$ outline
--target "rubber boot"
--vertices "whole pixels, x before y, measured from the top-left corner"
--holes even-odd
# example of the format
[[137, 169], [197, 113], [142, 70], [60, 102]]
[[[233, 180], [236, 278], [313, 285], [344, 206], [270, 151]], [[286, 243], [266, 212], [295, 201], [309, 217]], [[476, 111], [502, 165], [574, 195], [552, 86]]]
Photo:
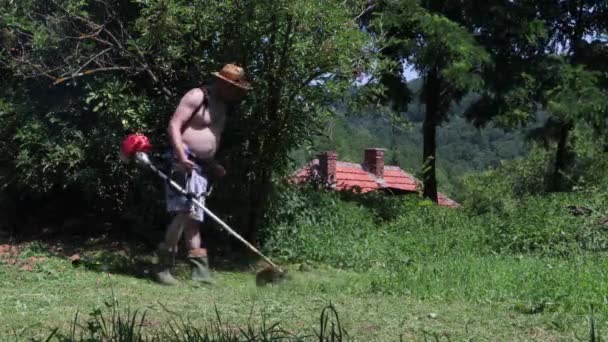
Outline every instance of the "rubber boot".
[[187, 257], [188, 261], [191, 265], [192, 269], [192, 281], [208, 284], [213, 284], [215, 283], [211, 276], [208, 259], [207, 255], [205, 250], [201, 249], [195, 249], [190, 251]]
[[157, 252], [158, 253], [159, 261], [155, 274], [156, 278], [161, 284], [173, 286], [179, 284], [179, 281], [172, 276], [171, 271], [174, 264], [175, 253], [164, 246], [162, 243]]

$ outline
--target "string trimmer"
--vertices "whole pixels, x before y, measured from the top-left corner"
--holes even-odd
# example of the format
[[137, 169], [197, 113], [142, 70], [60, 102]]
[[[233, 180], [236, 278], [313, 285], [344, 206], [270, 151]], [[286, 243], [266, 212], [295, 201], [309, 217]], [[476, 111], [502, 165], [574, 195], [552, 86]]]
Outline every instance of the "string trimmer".
[[147, 167], [162, 179], [170, 186], [182, 195], [188, 198], [194, 204], [200, 208], [210, 217], [215, 221], [228, 233], [241, 242], [253, 252], [270, 265], [256, 273], [256, 285], [262, 286], [268, 283], [276, 282], [284, 279], [286, 275], [286, 271], [282, 269], [241, 236], [201, 203], [174, 181], [152, 163], [147, 153], [151, 150], [151, 145], [148, 138], [142, 134], [130, 134], [122, 143], [120, 157], [123, 162], [128, 162], [134, 159], [138, 165]]

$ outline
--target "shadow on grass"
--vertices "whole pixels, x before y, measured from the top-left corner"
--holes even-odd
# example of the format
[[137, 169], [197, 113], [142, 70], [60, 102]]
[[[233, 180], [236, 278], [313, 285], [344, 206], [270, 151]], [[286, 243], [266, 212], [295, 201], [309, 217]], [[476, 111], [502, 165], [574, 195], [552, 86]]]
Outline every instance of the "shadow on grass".
[[[10, 250], [15, 252], [14, 258], [19, 257], [23, 258], [32, 256], [63, 259], [71, 262], [74, 267], [102, 273], [109, 273], [144, 279], [152, 279], [152, 274], [156, 260], [155, 249], [149, 241], [141, 241], [128, 234], [112, 233], [105, 231], [90, 232], [86, 234], [64, 234], [50, 233], [33, 237], [0, 241], [0, 245], [10, 246]], [[229, 245], [220, 239], [209, 243], [209, 255], [212, 271], [243, 272], [253, 272], [258, 259], [255, 255], [246, 251], [222, 247]], [[186, 266], [185, 261], [185, 249], [181, 247], [176, 260], [176, 267], [183, 270]]]

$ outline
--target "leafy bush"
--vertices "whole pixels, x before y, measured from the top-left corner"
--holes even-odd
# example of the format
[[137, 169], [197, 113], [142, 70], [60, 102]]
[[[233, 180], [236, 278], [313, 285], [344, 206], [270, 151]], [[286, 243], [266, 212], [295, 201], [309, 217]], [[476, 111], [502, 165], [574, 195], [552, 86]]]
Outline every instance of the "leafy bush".
[[[463, 203], [466, 208], [476, 214], [505, 212], [513, 208], [521, 199], [533, 195], [541, 195], [547, 192], [554, 156], [543, 147], [535, 145], [527, 158], [508, 161], [503, 161], [501, 167], [483, 172], [466, 175], [461, 181]], [[598, 142], [599, 136], [588, 127], [580, 127], [573, 131], [576, 144], [573, 153], [573, 163], [563, 175], [568, 192], [584, 189], [603, 189], [608, 183], [608, 175], [605, 171], [608, 167], [608, 150]]]
[[[477, 256], [499, 254], [504, 255], [528, 253], [556, 256], [564, 256], [586, 251], [606, 251], [608, 247], [608, 230], [600, 221], [608, 216], [608, 197], [606, 193], [593, 191], [567, 194], [529, 195], [516, 201], [512, 200], [498, 212], [476, 214], [469, 211], [439, 207], [431, 203], [412, 197], [402, 199], [399, 213], [390, 220], [380, 220], [376, 208], [384, 199], [378, 195], [378, 202], [369, 207], [363, 205], [372, 198], [346, 201], [345, 196], [323, 190], [286, 188], [276, 194], [275, 202], [269, 213], [268, 227], [265, 231], [265, 248], [275, 256], [293, 262], [320, 262], [338, 267], [359, 269], [380, 268], [397, 270], [415, 260], [437, 257]], [[397, 201], [393, 198], [387, 201]]]
[[[244, 199], [243, 224], [245, 230], [254, 230], [266, 204], [269, 185], [273, 176], [284, 171], [288, 153], [316, 132], [329, 114], [326, 107], [351, 86], [353, 61], [362, 66], [368, 63], [360, 51], [368, 43], [368, 35], [351, 23], [357, 8], [349, 3], [310, 1], [250, 1], [236, 7], [231, 1], [122, 1], [118, 2], [70, 0], [53, 2], [33, 0], [0, 3], [0, 83], [0, 181], [11, 189], [9, 193], [16, 202], [21, 193], [44, 197], [44, 202], [60, 204], [55, 200], [63, 189], [76, 190], [72, 195], [98, 210], [104, 220], [128, 212], [130, 217], [156, 217], [157, 193], [146, 196], [131, 195], [138, 172], [125, 169], [116, 159], [120, 140], [127, 134], [139, 129], [148, 135], [156, 146], [168, 145], [165, 134], [168, 120], [180, 97], [188, 90], [212, 79], [210, 72], [231, 61], [244, 66], [255, 89], [238, 108], [230, 108], [226, 131], [222, 138], [222, 151], [232, 163], [224, 187], [220, 190], [234, 199]], [[322, 80], [323, 87], [309, 86], [311, 82]], [[145, 219], [138, 224], [149, 224], [155, 220]]]
[[[396, 269], [409, 263], [414, 259], [425, 257], [429, 255], [442, 255], [458, 253], [475, 253], [482, 250], [482, 244], [484, 240], [481, 219], [469, 217], [464, 211], [438, 207], [430, 202], [411, 197], [401, 198], [383, 198], [377, 194], [379, 201], [369, 208], [362, 204], [372, 198], [349, 201], [344, 201], [344, 195], [320, 190], [287, 188], [278, 193], [269, 216], [268, 227], [266, 231], [265, 248], [276, 256], [289, 261], [299, 261], [320, 262], [343, 268], [366, 269], [373, 267]], [[381, 219], [384, 214], [376, 212], [378, 204], [385, 200], [391, 202], [401, 202], [399, 215], [395, 215], [391, 220]]]
[[576, 161], [572, 168], [572, 175], [568, 176], [573, 182], [575, 188], [605, 188], [608, 183], [608, 174], [606, 171], [608, 168], [608, 141], [605, 136], [598, 135], [589, 129], [578, 129], [574, 131], [576, 143], [575, 149], [576, 157]]
[[464, 195], [462, 194], [464, 207], [476, 214], [491, 213], [499, 213], [509, 209], [520, 197], [535, 194], [540, 194], [544, 193], [545, 166], [547, 162], [547, 154], [538, 148], [534, 148], [528, 158], [503, 162], [500, 168], [489, 170], [484, 172], [469, 174], [462, 179]]
[[396, 219], [401, 216], [411, 203], [418, 200], [416, 195], [404, 196], [393, 196], [377, 192], [371, 192], [363, 194], [356, 191], [343, 191], [338, 193], [340, 199], [352, 203], [359, 204], [369, 210], [378, 224], [389, 222]]
[[588, 191], [578, 193], [556, 194], [541, 196], [531, 196], [521, 200], [511, 209], [499, 215], [490, 215], [487, 221], [488, 234], [491, 238], [488, 242], [494, 250], [501, 252], [529, 253], [534, 252], [555, 255], [568, 255], [582, 250], [603, 251], [608, 250], [608, 229], [599, 221], [608, 216], [608, 195], [604, 192], [596, 192]]
[[268, 213], [268, 220], [264, 234], [265, 248], [277, 256], [287, 260], [305, 260], [329, 262], [342, 267], [352, 267], [358, 264], [352, 252], [353, 245], [370, 231], [374, 229], [374, 218], [370, 211], [358, 205], [340, 200], [338, 195], [327, 191], [310, 188], [305, 188], [300, 190], [293, 188], [285, 188], [276, 193], [273, 204]]

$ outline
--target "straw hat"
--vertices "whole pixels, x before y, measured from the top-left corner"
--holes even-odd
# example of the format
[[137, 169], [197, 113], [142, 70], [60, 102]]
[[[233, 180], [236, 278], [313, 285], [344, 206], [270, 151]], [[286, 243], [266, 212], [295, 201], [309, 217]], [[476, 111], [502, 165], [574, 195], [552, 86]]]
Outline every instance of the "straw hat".
[[248, 82], [245, 77], [245, 73], [243, 68], [235, 64], [227, 64], [218, 72], [211, 73], [218, 78], [242, 89], [246, 90], [250, 90], [252, 85]]

